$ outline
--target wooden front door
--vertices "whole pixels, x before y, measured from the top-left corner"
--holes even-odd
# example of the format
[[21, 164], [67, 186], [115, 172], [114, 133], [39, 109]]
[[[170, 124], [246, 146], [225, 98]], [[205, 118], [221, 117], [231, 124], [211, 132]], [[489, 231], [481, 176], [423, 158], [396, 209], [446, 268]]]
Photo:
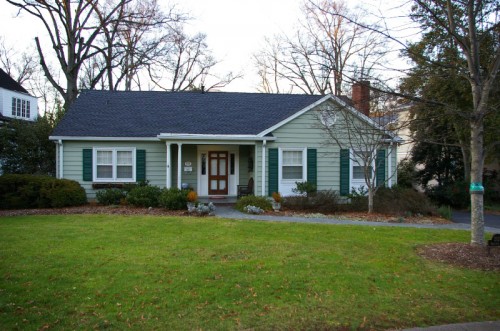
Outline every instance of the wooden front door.
[[228, 151], [225, 152], [209, 152], [209, 174], [208, 178], [209, 184], [209, 195], [228, 195]]

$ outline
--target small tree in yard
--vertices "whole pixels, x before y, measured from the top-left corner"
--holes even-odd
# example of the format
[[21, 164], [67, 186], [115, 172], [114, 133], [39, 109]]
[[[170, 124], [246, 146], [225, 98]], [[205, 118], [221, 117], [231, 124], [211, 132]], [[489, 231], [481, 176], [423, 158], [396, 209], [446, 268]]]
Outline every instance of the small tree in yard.
[[[395, 163], [391, 172], [386, 176], [376, 176], [380, 173], [385, 173], [386, 155], [389, 149], [389, 158], [392, 151], [392, 147], [398, 143], [398, 137], [393, 133], [385, 130], [364, 114], [357, 114], [355, 109], [346, 105], [334, 106], [330, 104], [317, 112], [317, 118], [320, 127], [324, 132], [327, 138], [325, 144], [340, 148], [341, 160], [347, 160], [353, 164], [353, 178], [361, 178], [368, 192], [368, 213], [373, 212], [374, 197], [378, 189], [386, 184], [389, 180], [395, 176], [397, 169]], [[341, 194], [348, 193], [341, 191]]]

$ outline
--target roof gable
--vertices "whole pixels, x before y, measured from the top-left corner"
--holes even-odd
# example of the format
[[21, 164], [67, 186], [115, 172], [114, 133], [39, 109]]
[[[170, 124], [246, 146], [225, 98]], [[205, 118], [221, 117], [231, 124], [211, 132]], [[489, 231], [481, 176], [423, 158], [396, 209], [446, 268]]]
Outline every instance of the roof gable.
[[25, 89], [17, 82], [14, 79], [1, 69], [0, 70], [0, 87], [9, 90], [24, 93], [29, 94], [27, 90]]

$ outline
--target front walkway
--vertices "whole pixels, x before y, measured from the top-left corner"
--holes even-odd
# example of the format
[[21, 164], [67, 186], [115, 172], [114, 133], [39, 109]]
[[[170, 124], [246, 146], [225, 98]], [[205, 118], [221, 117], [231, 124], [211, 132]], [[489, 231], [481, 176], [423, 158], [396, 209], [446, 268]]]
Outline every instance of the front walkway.
[[[401, 223], [377, 222], [362, 221], [338, 220], [331, 218], [312, 218], [287, 216], [261, 215], [253, 215], [240, 212], [233, 208], [233, 206], [225, 205], [217, 205], [215, 213], [217, 217], [234, 219], [249, 220], [280, 222], [308, 223], [325, 224], [331, 224], [354, 225], [395, 227], [416, 228], [439, 229], [470, 230], [470, 225], [457, 223], [451, 224], [423, 224]], [[500, 230], [490, 227], [485, 227], [485, 231], [494, 233]]]

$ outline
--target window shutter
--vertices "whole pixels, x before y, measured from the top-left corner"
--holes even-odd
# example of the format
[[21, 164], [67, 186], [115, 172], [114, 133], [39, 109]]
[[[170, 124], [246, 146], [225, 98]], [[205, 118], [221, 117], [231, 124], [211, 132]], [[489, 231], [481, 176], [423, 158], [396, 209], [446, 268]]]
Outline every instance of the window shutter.
[[317, 150], [315, 149], [307, 149], [307, 181], [310, 183], [314, 183], [312, 184], [317, 185]]
[[385, 173], [386, 157], [386, 153], [385, 149], [382, 149], [377, 151], [376, 164], [376, 184], [377, 186], [381, 186], [385, 185], [385, 181], [386, 177]]
[[146, 151], [144, 150], [136, 150], [136, 181], [145, 181], [146, 179]]
[[83, 167], [83, 181], [92, 181], [93, 179], [93, 175], [92, 171], [93, 167], [92, 160], [92, 149], [83, 149], [83, 157], [82, 161]]
[[268, 153], [268, 192], [269, 196], [271, 196], [273, 192], [278, 192], [279, 190], [278, 179], [278, 149], [276, 148], [269, 148]]
[[340, 152], [340, 196], [344, 196], [349, 194], [350, 176], [350, 155], [349, 157], [350, 152], [349, 149], [341, 149]]

